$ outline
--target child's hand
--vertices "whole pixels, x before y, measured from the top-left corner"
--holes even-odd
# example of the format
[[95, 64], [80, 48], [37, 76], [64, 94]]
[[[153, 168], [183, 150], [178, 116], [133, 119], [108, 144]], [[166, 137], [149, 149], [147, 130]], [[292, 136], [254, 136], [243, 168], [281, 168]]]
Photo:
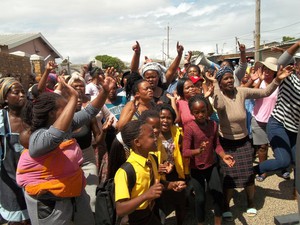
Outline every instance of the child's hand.
[[199, 149], [199, 154], [201, 154], [205, 151], [206, 147], [209, 142], [210, 141], [204, 141], [200, 144]]
[[156, 179], [155, 182], [155, 184], [151, 186], [147, 192], [145, 192], [147, 200], [153, 200], [160, 197], [164, 188], [163, 184], [160, 183], [158, 179]]
[[166, 165], [164, 164], [159, 164], [158, 172], [161, 174], [166, 173], [167, 169], [166, 170]]
[[185, 181], [174, 181], [176, 182], [172, 182], [172, 188], [174, 191], [179, 192], [186, 188], [186, 184]]
[[168, 174], [173, 170], [174, 166], [174, 165], [167, 161], [166, 160], [163, 164], [159, 164], [159, 167], [158, 172], [160, 173], [164, 173]]
[[233, 167], [235, 163], [235, 162], [234, 158], [230, 155], [226, 154], [226, 156], [225, 154], [223, 158], [222, 158], [225, 163], [230, 167]]
[[168, 174], [173, 170], [174, 166], [174, 165], [167, 161], [164, 163], [166, 166], [166, 173]]

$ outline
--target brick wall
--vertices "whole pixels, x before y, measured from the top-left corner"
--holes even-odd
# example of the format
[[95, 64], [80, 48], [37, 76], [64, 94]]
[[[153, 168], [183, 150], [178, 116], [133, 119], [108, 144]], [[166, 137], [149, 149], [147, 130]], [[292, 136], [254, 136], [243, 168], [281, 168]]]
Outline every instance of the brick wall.
[[18, 56], [0, 52], [0, 71], [1, 77], [5, 77], [9, 76], [18, 78], [21, 82], [26, 90], [28, 89], [34, 78], [32, 74], [32, 66], [33, 64], [35, 74], [37, 74], [37, 75], [42, 73], [45, 66], [43, 61], [36, 60], [31, 62], [29, 57], [24, 56]]

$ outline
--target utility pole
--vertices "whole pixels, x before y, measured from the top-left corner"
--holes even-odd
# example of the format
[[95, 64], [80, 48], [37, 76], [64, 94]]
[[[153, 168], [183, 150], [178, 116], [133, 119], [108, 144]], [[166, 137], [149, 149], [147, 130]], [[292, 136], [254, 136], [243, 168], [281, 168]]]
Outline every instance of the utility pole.
[[164, 39], [162, 42], [162, 60], [164, 61], [165, 60], [164, 57], [165, 53], [164, 52]]
[[169, 36], [170, 30], [169, 24], [168, 23], [167, 30], [167, 57], [169, 60], [169, 38], [170, 34]]
[[239, 38], [235, 37], [236, 45], [236, 54], [238, 51], [238, 39]]
[[255, 58], [255, 62], [260, 60], [260, 51], [259, 53], [260, 45], [260, 10], [261, 12], [260, 8], [261, 2], [260, 0], [256, 0], [256, 4], [255, 17]]

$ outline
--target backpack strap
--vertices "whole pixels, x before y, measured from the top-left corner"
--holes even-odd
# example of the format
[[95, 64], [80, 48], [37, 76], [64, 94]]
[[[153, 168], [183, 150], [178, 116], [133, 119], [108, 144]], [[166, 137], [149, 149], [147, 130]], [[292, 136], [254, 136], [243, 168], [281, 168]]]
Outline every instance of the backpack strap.
[[127, 162], [123, 163], [125, 164], [122, 164], [121, 168], [124, 169], [127, 175], [128, 183], [128, 188], [130, 194], [136, 182], [136, 174], [134, 169], [131, 163]]

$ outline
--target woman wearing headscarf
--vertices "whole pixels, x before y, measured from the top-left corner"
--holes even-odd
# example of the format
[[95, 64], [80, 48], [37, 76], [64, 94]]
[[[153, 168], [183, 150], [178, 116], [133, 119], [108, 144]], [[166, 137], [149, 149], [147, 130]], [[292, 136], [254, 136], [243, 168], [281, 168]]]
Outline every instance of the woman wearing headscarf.
[[10, 77], [0, 79], [0, 104], [2, 109], [0, 111], [0, 139], [1, 144], [0, 148], [1, 152], [1, 159], [0, 163], [1, 167], [0, 192], [0, 213], [3, 218], [13, 224], [30, 224], [29, 217], [22, 189], [16, 184], [16, 166], [19, 160], [20, 155], [24, 148], [19, 142], [19, 134], [30, 127], [22, 120], [21, 115], [22, 110], [26, 102], [26, 97], [24, 89], [21, 83], [17, 79]]
[[[173, 78], [176, 74], [176, 71], [179, 65], [183, 52], [184, 48], [177, 41], [177, 55], [173, 62], [168, 69], [167, 69], [158, 63], [154, 62], [148, 62], [144, 64], [141, 68], [141, 76], [150, 83], [153, 90], [153, 98], [156, 103], [168, 102], [170, 100], [166, 96], [167, 92], [163, 89], [162, 84], [166, 84], [167, 87], [173, 80]], [[140, 46], [137, 41], [133, 48], [134, 53], [131, 64], [131, 72], [138, 72], [140, 55], [141, 50]]]
[[279, 70], [275, 79], [264, 89], [258, 89], [234, 87], [234, 78], [232, 69], [228, 67], [223, 67], [216, 74], [215, 78], [211, 79], [215, 87], [214, 90], [214, 106], [217, 110], [219, 116], [220, 122], [219, 132], [221, 144], [226, 153], [232, 155], [236, 161], [235, 165], [231, 168], [229, 167], [221, 161], [221, 165], [224, 175], [224, 180], [223, 187], [225, 199], [224, 211], [223, 216], [225, 220], [232, 220], [232, 214], [230, 210], [229, 204], [234, 192], [234, 188], [245, 188], [247, 196], [247, 215], [251, 216], [255, 216], [257, 212], [254, 203], [254, 175], [252, 161], [253, 163], [253, 149], [249, 140], [246, 122], [245, 99], [255, 99], [268, 96], [277, 88], [281, 81], [283, 79], [291, 74], [291, 68], [289, 67]]

